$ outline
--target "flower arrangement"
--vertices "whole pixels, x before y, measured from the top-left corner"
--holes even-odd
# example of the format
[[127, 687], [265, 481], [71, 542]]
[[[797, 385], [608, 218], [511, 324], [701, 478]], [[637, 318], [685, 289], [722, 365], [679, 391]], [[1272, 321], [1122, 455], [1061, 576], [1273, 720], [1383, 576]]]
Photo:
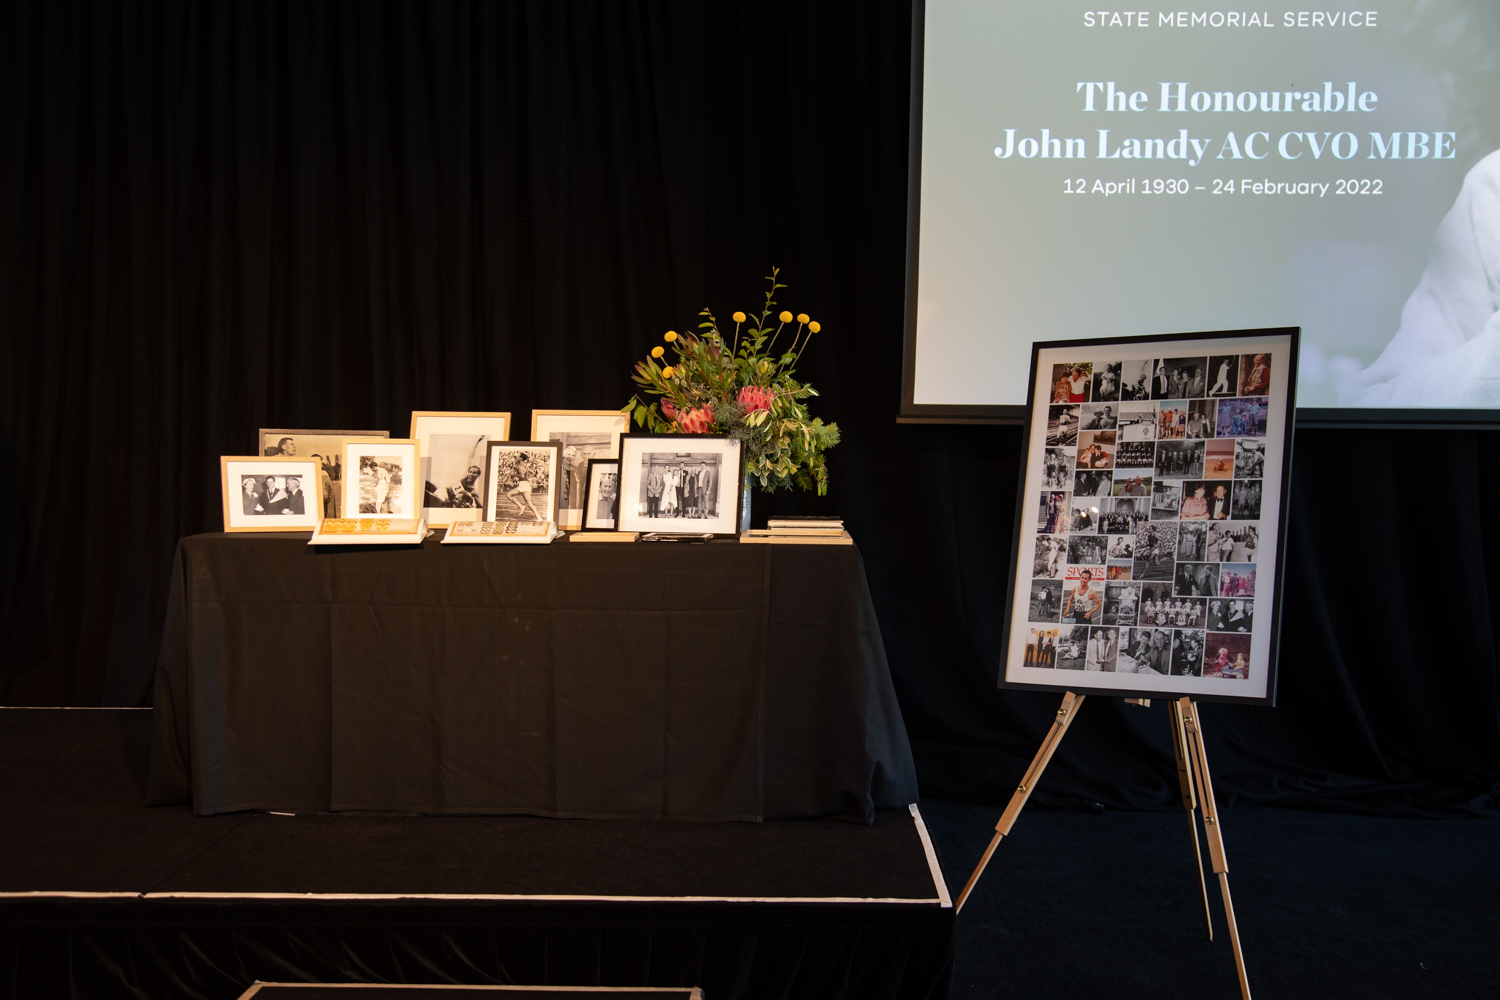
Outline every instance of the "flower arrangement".
[[[652, 433], [719, 433], [744, 442], [747, 475], [766, 491], [795, 487], [827, 493], [826, 451], [839, 443], [838, 426], [810, 416], [803, 401], [818, 392], [795, 378], [795, 365], [820, 325], [806, 314], [775, 313], [775, 292], [788, 286], [778, 283], [779, 269], [773, 268], [762, 311], [754, 317], [736, 310], [732, 335], [723, 335], [711, 310], [702, 309], [698, 335], [668, 331], [663, 338], [677, 355], [671, 364], [664, 363], [665, 347], [653, 347], [647, 360], [636, 365], [632, 378], [646, 392], [661, 398], [647, 404], [638, 392], [622, 410]], [[777, 343], [785, 329], [796, 324], [790, 340], [777, 354]]]

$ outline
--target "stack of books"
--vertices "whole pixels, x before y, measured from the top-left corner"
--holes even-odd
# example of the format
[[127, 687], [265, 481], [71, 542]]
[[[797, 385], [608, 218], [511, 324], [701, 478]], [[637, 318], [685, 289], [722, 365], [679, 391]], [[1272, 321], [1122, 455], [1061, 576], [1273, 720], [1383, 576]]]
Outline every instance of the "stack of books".
[[807, 515], [768, 518], [766, 529], [753, 529], [740, 535], [742, 542], [786, 544], [853, 545], [852, 539], [844, 528], [842, 519], [837, 516]]

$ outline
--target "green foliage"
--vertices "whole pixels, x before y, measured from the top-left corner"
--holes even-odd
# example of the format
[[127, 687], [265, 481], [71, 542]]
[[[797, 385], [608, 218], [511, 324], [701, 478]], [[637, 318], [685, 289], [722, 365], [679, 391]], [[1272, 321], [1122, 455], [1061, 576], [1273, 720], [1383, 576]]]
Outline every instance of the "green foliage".
[[[789, 313], [774, 314], [775, 293], [786, 286], [778, 283], [779, 269], [773, 268], [762, 311], [752, 317], [737, 313], [731, 336], [724, 336], [711, 310], [704, 308], [698, 334], [668, 334], [666, 340], [678, 357], [668, 366], [651, 356], [636, 365], [632, 378], [642, 389], [620, 411], [633, 418], [637, 426], [654, 433], [683, 433], [682, 420], [705, 422], [702, 432], [724, 434], [743, 442], [747, 471], [765, 492], [795, 487], [827, 494], [826, 451], [839, 443], [839, 427], [811, 416], [804, 401], [818, 394], [811, 386], [795, 379], [795, 365], [820, 325]], [[777, 344], [787, 327], [793, 327], [791, 338], [777, 353]], [[661, 398], [647, 403], [650, 394]]]

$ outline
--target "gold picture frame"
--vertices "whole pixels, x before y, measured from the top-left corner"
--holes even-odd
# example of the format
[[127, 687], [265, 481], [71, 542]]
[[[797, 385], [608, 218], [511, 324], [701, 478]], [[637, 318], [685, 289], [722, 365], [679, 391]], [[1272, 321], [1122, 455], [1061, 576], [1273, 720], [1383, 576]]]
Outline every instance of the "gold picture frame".
[[343, 507], [347, 518], [372, 517], [376, 516], [399, 519], [418, 519], [421, 495], [418, 482], [420, 468], [418, 443], [411, 439], [379, 438], [353, 438], [345, 442], [343, 464], [347, 472], [344, 478]]
[[512, 424], [510, 412], [460, 411], [412, 411], [409, 438], [418, 442], [420, 457], [419, 501], [422, 515], [430, 526], [439, 527], [466, 520], [481, 520], [484, 506], [488, 445], [492, 441], [508, 441]]
[[311, 457], [220, 456], [223, 531], [227, 533], [310, 531], [316, 529], [322, 517], [319, 500], [322, 488], [321, 479], [327, 475], [319, 461]]
[[618, 458], [621, 436], [629, 432], [629, 414], [617, 410], [567, 409], [533, 409], [530, 440], [558, 442], [562, 448], [559, 473], [558, 528], [571, 531], [581, 529], [584, 522], [584, 507], [586, 500], [589, 460]]

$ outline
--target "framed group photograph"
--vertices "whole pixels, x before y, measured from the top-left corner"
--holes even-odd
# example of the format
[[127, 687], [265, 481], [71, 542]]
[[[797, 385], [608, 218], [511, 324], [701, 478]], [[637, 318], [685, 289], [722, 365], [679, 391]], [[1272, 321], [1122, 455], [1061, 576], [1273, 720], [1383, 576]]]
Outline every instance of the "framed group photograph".
[[582, 531], [615, 531], [618, 518], [619, 498], [619, 463], [617, 459], [591, 459], [588, 464], [584, 516], [582, 526]]
[[589, 461], [596, 459], [614, 459], [618, 457], [620, 437], [628, 431], [629, 416], [621, 411], [599, 410], [536, 409], [532, 411], [531, 440], [559, 443], [562, 447], [561, 467], [558, 486], [558, 528], [575, 531], [584, 525]]
[[627, 434], [622, 437], [619, 471], [620, 500], [616, 531], [704, 533], [737, 537], [740, 494], [742, 483], [743, 451], [740, 442], [723, 435], [649, 434]]
[[419, 519], [419, 450], [416, 441], [408, 439], [365, 438], [348, 440], [345, 444], [343, 462], [344, 467], [343, 518], [374, 517], [404, 519]]
[[360, 438], [389, 438], [389, 432], [382, 430], [354, 430], [261, 428], [258, 433], [257, 452], [264, 457], [309, 458], [318, 462], [321, 468], [318, 490], [312, 491], [319, 501], [323, 517], [334, 518], [343, 516], [343, 460], [344, 446], [347, 441]]
[[531, 441], [517, 442], [493, 442], [489, 443], [485, 472], [487, 487], [484, 521], [556, 524], [558, 497], [557, 484], [560, 471], [562, 447], [560, 443]]
[[1275, 703], [1279, 616], [1299, 329], [1279, 328], [1033, 344], [1024, 473], [1006, 613], [1007, 642], [999, 686], [1116, 695]]
[[318, 458], [243, 456], [220, 456], [224, 532], [304, 531], [316, 528], [322, 517], [319, 480], [324, 474]]
[[504, 412], [413, 411], [409, 438], [417, 442], [420, 456], [421, 516], [432, 526], [443, 526], [461, 521], [482, 520], [486, 493], [484, 474], [489, 442], [509, 440], [510, 413]]

